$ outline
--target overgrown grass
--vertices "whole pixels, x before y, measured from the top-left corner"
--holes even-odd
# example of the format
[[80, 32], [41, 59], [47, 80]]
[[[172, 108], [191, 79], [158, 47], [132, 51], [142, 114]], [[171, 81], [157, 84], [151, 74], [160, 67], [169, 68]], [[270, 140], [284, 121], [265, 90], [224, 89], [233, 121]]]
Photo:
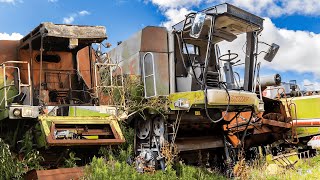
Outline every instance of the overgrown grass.
[[257, 180], [305, 180], [320, 179], [320, 156], [318, 156], [308, 159], [300, 159], [294, 167], [295, 168], [283, 168], [279, 166], [274, 164], [266, 163], [262, 165], [254, 166], [250, 168], [248, 168], [248, 172], [247, 172], [249, 175], [248, 179]]
[[[86, 166], [84, 180], [116, 179], [145, 180], [153, 179], [170, 180], [175, 180], [179, 179], [184, 180], [196, 180], [227, 179], [226, 177], [216, 172], [210, 172], [204, 168], [184, 165], [180, 163], [173, 169], [171, 165], [167, 167], [166, 171], [157, 171], [149, 173], [138, 173], [133, 165], [129, 165], [126, 161], [127, 155], [131, 153], [127, 151], [121, 150], [116, 158], [109, 156], [108, 158], [100, 157], [101, 158], [94, 157], [90, 165]], [[302, 159], [292, 168], [283, 168], [271, 162], [257, 161], [254, 165], [246, 166], [243, 174], [239, 177], [233, 178], [241, 180], [245, 179], [256, 180], [305, 180], [320, 179], [320, 156], [317, 156], [309, 159]]]
[[[130, 165], [127, 163], [129, 158], [133, 156], [133, 149], [132, 147], [133, 143], [134, 131], [123, 124], [120, 125], [126, 139], [126, 142], [117, 148], [101, 148], [100, 153], [103, 157], [94, 157], [91, 163], [85, 167], [85, 174], [83, 179], [88, 180], [102, 180], [106, 179], [133, 180], [159, 180], [175, 180], [179, 179], [184, 180], [197, 180], [228, 179], [217, 172], [210, 172], [205, 168], [189, 166], [182, 164], [177, 164], [174, 169], [170, 164], [166, 169], [166, 171], [157, 171], [149, 173], [144, 173], [142, 174], [137, 171], [134, 165]], [[244, 169], [239, 177], [235, 177], [234, 179], [267, 180], [289, 180], [320, 179], [320, 156], [303, 160], [298, 160], [298, 162], [293, 168], [289, 169], [282, 168], [276, 165], [275, 166], [271, 160], [258, 160], [252, 164], [244, 166]], [[290, 159], [293, 161], [298, 159]]]
[[135, 167], [133, 162], [132, 166], [128, 164], [128, 160], [132, 159], [133, 155], [133, 145], [134, 129], [127, 127], [123, 121], [120, 125], [126, 139], [126, 143], [122, 144], [117, 148], [105, 147], [100, 149], [100, 153], [103, 157], [94, 157], [91, 163], [85, 167], [85, 174], [83, 179], [88, 180], [103, 180], [107, 179], [124, 180], [174, 180], [178, 179], [185, 180], [198, 180], [227, 179], [221, 175], [217, 173], [210, 172], [204, 168], [200, 168], [189, 166], [182, 164], [178, 164], [175, 169], [170, 165], [166, 166], [166, 171], [156, 171], [148, 173], [138, 173]]
[[107, 179], [120, 180], [174, 180], [178, 179], [185, 180], [215, 180], [213, 179], [221, 180], [226, 178], [221, 175], [215, 174], [210, 172], [205, 169], [188, 166], [181, 164], [175, 171], [171, 166], [167, 167], [166, 171], [157, 171], [149, 173], [138, 173], [134, 167], [134, 166], [129, 165], [124, 161], [118, 161], [112, 158], [108, 160], [102, 158], [98, 158], [94, 157], [90, 165], [85, 168], [85, 173], [84, 180], [103, 180]]

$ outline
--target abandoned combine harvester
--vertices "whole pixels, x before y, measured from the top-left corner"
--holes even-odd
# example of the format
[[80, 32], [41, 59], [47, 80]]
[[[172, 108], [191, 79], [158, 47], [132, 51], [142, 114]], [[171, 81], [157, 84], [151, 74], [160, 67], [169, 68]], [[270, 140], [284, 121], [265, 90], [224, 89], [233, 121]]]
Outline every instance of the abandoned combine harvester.
[[[179, 153], [179, 157], [188, 163], [199, 163], [199, 154], [212, 164], [233, 165], [237, 160], [239, 150], [268, 144], [287, 137], [283, 136], [291, 129], [291, 119], [290, 114], [286, 113], [286, 107], [279, 101], [260, 97], [257, 93], [263, 84], [256, 83], [259, 76], [257, 57], [258, 53], [258, 36], [263, 28], [263, 19], [229, 4], [222, 4], [204, 10], [200, 12], [187, 15], [186, 19], [174, 26], [172, 32], [162, 27], [146, 27], [110, 51], [108, 55], [113, 63], [117, 63], [122, 70], [125, 78], [138, 79], [143, 84], [144, 102], [149, 105], [143, 109], [143, 114], [139, 111], [132, 111], [128, 120], [135, 129], [135, 151], [138, 170], [153, 168], [165, 168], [165, 162], [169, 160], [167, 148], [171, 150], [176, 148]], [[233, 71], [234, 65], [239, 65], [238, 54], [231, 52], [221, 55], [218, 44], [225, 41], [228, 46], [236, 39], [242, 34], [246, 34], [246, 47], [243, 86], [237, 79]], [[279, 47], [273, 43], [264, 58], [268, 61], [272, 61]], [[277, 75], [272, 83], [278, 83], [280, 79]]]
[[23, 146], [23, 137], [33, 137], [32, 141], [41, 149], [50, 150], [55, 153], [62, 152], [65, 147], [79, 149], [73, 147], [95, 147], [103, 145], [119, 144], [125, 141], [116, 118], [111, 115], [116, 113], [115, 108], [104, 104], [102, 89], [113, 88], [102, 85], [99, 73], [101, 69], [109, 68], [98, 61], [95, 51], [90, 47], [94, 43], [100, 43], [107, 38], [105, 28], [100, 26], [85, 26], [59, 25], [51, 23], [42, 23], [27, 35], [19, 41], [0, 41], [1, 71], [1, 110], [0, 114], [1, 124], [1, 137], [7, 140], [12, 147]]

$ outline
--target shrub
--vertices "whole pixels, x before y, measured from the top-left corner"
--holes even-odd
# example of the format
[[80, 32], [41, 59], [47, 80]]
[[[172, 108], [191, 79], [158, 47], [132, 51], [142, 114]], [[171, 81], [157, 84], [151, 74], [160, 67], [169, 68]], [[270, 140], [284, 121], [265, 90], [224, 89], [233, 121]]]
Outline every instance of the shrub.
[[0, 179], [22, 179], [23, 174], [24, 174], [28, 171], [34, 169], [41, 169], [40, 162], [44, 160], [43, 159], [39, 154], [39, 152], [34, 150], [31, 150], [20, 160], [12, 154], [8, 145], [1, 139], [0, 140]]

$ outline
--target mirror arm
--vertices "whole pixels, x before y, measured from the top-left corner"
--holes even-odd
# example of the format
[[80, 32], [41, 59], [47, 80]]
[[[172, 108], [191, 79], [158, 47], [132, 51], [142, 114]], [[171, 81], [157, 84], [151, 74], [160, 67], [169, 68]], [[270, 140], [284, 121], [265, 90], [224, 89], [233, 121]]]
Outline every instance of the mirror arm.
[[[258, 43], [264, 44], [270, 47], [273, 47], [271, 45], [267, 43], [262, 41], [258, 41]], [[259, 55], [261, 53], [260, 51]]]
[[268, 54], [267, 53], [269, 52], [263, 51], [258, 52], [260, 53], [256, 53], [253, 55], [258, 56], [262, 53]]

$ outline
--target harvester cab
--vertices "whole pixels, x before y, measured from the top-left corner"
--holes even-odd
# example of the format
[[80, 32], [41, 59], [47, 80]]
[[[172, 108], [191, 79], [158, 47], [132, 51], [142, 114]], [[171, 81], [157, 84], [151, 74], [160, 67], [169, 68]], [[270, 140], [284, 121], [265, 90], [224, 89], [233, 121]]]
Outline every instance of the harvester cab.
[[[185, 20], [173, 26], [173, 32], [179, 48], [175, 50], [178, 59], [180, 63], [176, 65], [177, 79], [178, 84], [177, 91], [188, 91], [218, 87], [223, 86], [228, 89], [241, 90], [254, 92], [256, 82], [255, 79], [257, 65], [258, 43], [262, 43], [267, 44], [270, 48], [266, 53], [264, 59], [271, 62], [277, 53], [279, 46], [275, 44], [269, 45], [266, 43], [258, 41], [258, 36], [263, 29], [263, 19], [252, 14], [246, 12], [231, 5], [225, 4], [207, 9], [197, 13], [191, 13], [187, 15]], [[246, 41], [245, 63], [244, 79], [244, 84], [240, 84], [240, 80], [236, 80], [235, 74], [232, 67], [238, 65], [241, 60], [238, 54], [229, 50], [227, 54], [221, 54], [219, 44], [223, 43], [226, 48], [236, 39], [246, 33]], [[186, 78], [192, 78], [191, 85], [186, 83]], [[185, 83], [178, 83], [182, 81]]]
[[[187, 163], [194, 164], [199, 163], [199, 153], [208, 155], [208, 161], [213, 165], [217, 165], [223, 162], [235, 162], [239, 159], [238, 152], [270, 143], [283, 138], [283, 132], [289, 130], [291, 126], [285, 109], [280, 101], [262, 98], [259, 91], [265, 84], [278, 84], [281, 79], [279, 75], [263, 79], [259, 79], [258, 46], [258, 35], [263, 29], [263, 19], [250, 13], [229, 4], [222, 4], [204, 10], [198, 13], [192, 13], [186, 16], [186, 19], [173, 26], [173, 30], [168, 30], [162, 27], [146, 27], [128, 39], [124, 41], [108, 53], [113, 62], [118, 62], [126, 78], [125, 82], [130, 82], [134, 79], [140, 81], [140, 86], [126, 84], [126, 89], [131, 91], [126, 95], [137, 95], [142, 91], [140, 100], [127, 98], [127, 103], [130, 116], [128, 120], [135, 129], [135, 150], [138, 168], [142, 171], [152, 168], [165, 168], [165, 161], [170, 162], [177, 153]], [[234, 66], [239, 64], [238, 60], [239, 54], [229, 51], [225, 54], [220, 53], [219, 44], [227, 45], [243, 34], [246, 35], [246, 46], [243, 84], [235, 77]], [[271, 61], [280, 47], [272, 43], [264, 59]], [[135, 87], [143, 87], [140, 91]]]

